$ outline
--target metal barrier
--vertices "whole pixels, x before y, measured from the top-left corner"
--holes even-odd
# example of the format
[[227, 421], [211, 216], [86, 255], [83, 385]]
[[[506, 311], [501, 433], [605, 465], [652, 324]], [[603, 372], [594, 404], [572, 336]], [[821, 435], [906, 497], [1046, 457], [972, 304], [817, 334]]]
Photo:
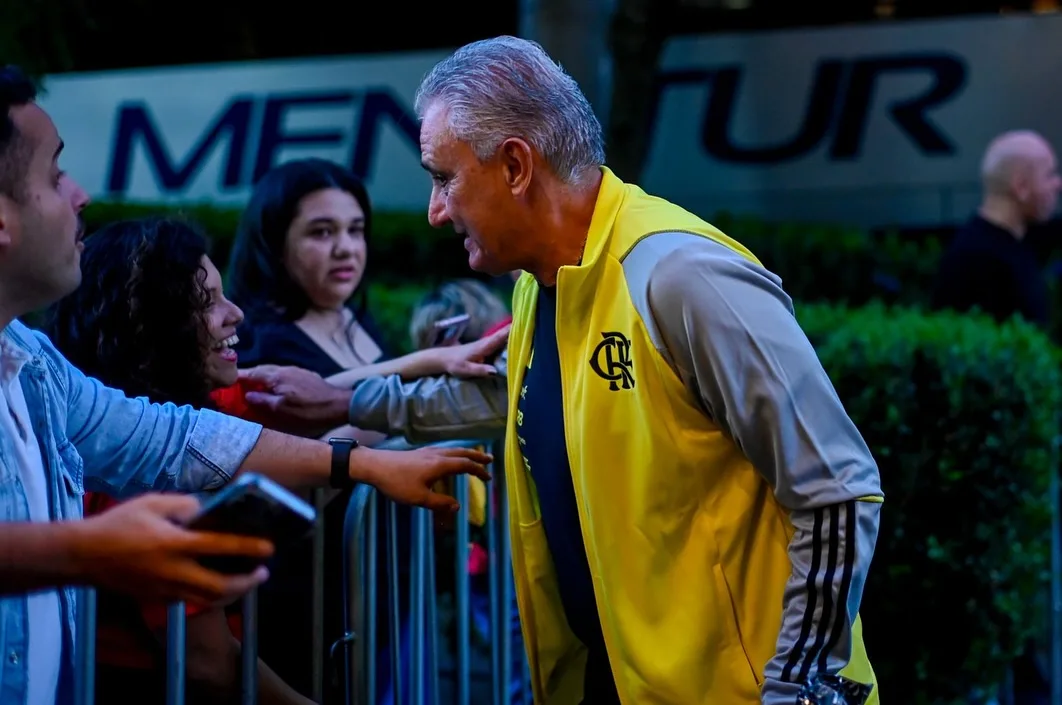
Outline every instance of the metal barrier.
[[[95, 705], [96, 639], [96, 591], [92, 588], [83, 588], [78, 596], [76, 645], [76, 670], [78, 682], [75, 692], [75, 705]], [[166, 666], [166, 705], [185, 705], [186, 610], [183, 602], [170, 604], [167, 615]], [[242, 606], [243, 630], [241, 657], [241, 705], [256, 705], [258, 692], [257, 619], [257, 590], [253, 590], [243, 598]]]
[[[381, 502], [374, 488], [365, 484], [355, 489], [347, 509], [344, 528], [345, 636], [331, 648], [331, 663], [340, 673], [344, 704], [375, 705], [379, 703], [426, 705], [468, 705], [472, 702], [471, 585], [469, 574], [470, 502], [468, 476], [454, 479], [454, 493], [461, 507], [455, 518], [454, 594], [455, 598], [454, 697], [446, 699], [441, 685], [440, 644], [437, 608], [435, 534], [430, 510], [403, 508], [409, 515], [408, 557], [408, 585], [400, 579], [400, 507], [384, 499], [387, 630], [392, 697], [385, 701], [378, 683], [378, 521]], [[510, 546], [507, 522], [508, 504], [500, 452], [496, 452], [491, 482], [487, 484], [484, 524], [487, 530], [490, 667], [490, 698], [493, 705], [527, 705], [532, 701], [523, 641], [513, 635], [513, 590]], [[79, 592], [77, 609], [76, 658], [77, 673], [76, 705], [94, 705], [96, 662], [96, 590], [87, 587]], [[186, 618], [184, 602], [169, 606], [167, 626], [167, 705], [183, 705], [186, 698]], [[243, 619], [241, 704], [253, 705], [257, 702], [257, 590], [243, 599]], [[323, 659], [314, 658], [314, 698], [322, 703], [324, 676]], [[399, 597], [406, 589], [409, 656], [403, 660], [403, 618]], [[483, 447], [487, 444], [473, 440], [431, 444], [437, 447]], [[315, 559], [315, 602], [321, 601], [320, 574], [323, 555]], [[315, 643], [321, 641], [320, 605], [314, 605]], [[380, 447], [412, 447], [395, 439]], [[314, 554], [322, 553], [316, 539]], [[403, 664], [407, 665], [408, 677], [403, 677]]]
[[[470, 705], [472, 688], [472, 665], [469, 560], [469, 477], [454, 478], [454, 494], [460, 506], [455, 522], [454, 591], [455, 600], [454, 689], [452, 698], [445, 698], [440, 682], [440, 640], [437, 609], [435, 538], [430, 510], [409, 508], [408, 586], [401, 585], [399, 557], [399, 508], [392, 502], [383, 500], [385, 542], [383, 563], [387, 571], [386, 617], [391, 697], [384, 700], [378, 672], [379, 641], [378, 534], [381, 501], [374, 487], [363, 485], [356, 489], [348, 506], [344, 528], [345, 636], [331, 648], [336, 663], [342, 650], [344, 704], [375, 705], [379, 703], [425, 705]], [[511, 608], [513, 602], [507, 500], [500, 453], [495, 453], [496, 462], [486, 491], [485, 524], [487, 533], [490, 634], [490, 700], [495, 705], [513, 704], [513, 653], [519, 653], [519, 680], [515, 700], [524, 704], [532, 702], [522, 639], [513, 644]], [[401, 598], [404, 586], [408, 595], [409, 652], [407, 676], [403, 676]], [[435, 447], [485, 447], [485, 443], [471, 440], [431, 444]]]

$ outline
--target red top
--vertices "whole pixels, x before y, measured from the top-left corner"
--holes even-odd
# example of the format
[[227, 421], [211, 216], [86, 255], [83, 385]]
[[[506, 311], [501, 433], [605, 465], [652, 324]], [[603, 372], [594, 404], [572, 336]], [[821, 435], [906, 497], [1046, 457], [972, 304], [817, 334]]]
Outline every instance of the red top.
[[512, 322], [512, 315], [508, 315], [486, 331], [483, 336], [484, 338], [489, 336], [494, 333], [500, 330]]
[[[157, 667], [158, 645], [153, 634], [166, 628], [168, 604], [156, 602], [138, 602], [133, 598], [117, 594], [101, 592], [98, 602], [97, 625], [97, 662], [115, 667], [151, 670]], [[253, 385], [239, 384], [217, 390], [210, 395], [218, 411], [243, 418], [253, 416], [243, 396]], [[118, 504], [118, 500], [101, 493], [85, 493], [84, 512], [86, 517], [98, 514]], [[242, 635], [242, 622], [238, 602], [234, 607], [237, 613], [228, 615], [229, 627], [238, 640]], [[186, 617], [191, 617], [205, 610], [204, 606], [186, 603]]]

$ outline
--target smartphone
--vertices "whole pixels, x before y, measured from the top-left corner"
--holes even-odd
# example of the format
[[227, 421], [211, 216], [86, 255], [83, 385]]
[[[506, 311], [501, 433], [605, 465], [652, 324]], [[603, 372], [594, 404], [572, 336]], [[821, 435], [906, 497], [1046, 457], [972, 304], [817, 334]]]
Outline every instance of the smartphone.
[[[314, 507], [266, 477], [253, 473], [243, 473], [227, 486], [205, 502], [198, 513], [186, 525], [187, 529], [257, 537], [270, 540], [278, 550], [283, 545], [302, 538], [313, 530], [316, 514]], [[201, 564], [214, 571], [229, 575], [250, 573], [265, 562], [258, 558], [234, 556], [204, 556], [199, 559]]]
[[466, 313], [437, 321], [433, 326], [435, 333], [435, 339], [431, 347], [447, 346], [457, 343], [467, 328], [470, 320], [470, 315]]

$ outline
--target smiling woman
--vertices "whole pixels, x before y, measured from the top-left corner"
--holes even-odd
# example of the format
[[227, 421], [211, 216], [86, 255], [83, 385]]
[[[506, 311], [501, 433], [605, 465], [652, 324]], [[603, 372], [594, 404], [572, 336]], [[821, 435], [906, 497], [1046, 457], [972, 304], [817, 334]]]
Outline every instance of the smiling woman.
[[[104, 227], [85, 240], [82, 257], [83, 285], [48, 311], [47, 327], [55, 345], [76, 367], [131, 396], [144, 396], [157, 403], [171, 402], [232, 412], [232, 399], [240, 396], [237, 380], [236, 328], [243, 320], [243, 312], [225, 297], [220, 273], [207, 255], [208, 241], [194, 224], [177, 219], [153, 218], [116, 222]], [[139, 692], [140, 701], [149, 705], [165, 700], [165, 670], [159, 647], [166, 627], [166, 605], [135, 602], [124, 596], [102, 591], [99, 606], [99, 635], [97, 653], [97, 701], [119, 701], [131, 688]], [[194, 701], [226, 701], [238, 683], [240, 621], [237, 614], [227, 620], [224, 611], [187, 606], [188, 681]], [[261, 662], [258, 681], [266, 701], [305, 705], [310, 702], [296, 693]], [[85, 498], [86, 516], [102, 513], [118, 502], [108, 495], [90, 491]]]
[[242, 312], [223, 296], [220, 274], [207, 255], [208, 241], [194, 224], [176, 219], [153, 218], [121, 221], [105, 226], [86, 239], [82, 258], [83, 286], [59, 302], [49, 311], [47, 326], [55, 344], [82, 371], [134, 396], [145, 396], [154, 401], [211, 407], [210, 392], [236, 382], [236, 359], [231, 347], [237, 326], [242, 320]]

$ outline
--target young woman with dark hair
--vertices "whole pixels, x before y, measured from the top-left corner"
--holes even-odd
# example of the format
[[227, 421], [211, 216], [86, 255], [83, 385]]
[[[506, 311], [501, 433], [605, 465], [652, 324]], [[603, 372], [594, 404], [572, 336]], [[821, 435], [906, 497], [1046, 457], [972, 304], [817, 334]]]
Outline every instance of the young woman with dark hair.
[[[49, 310], [47, 327], [55, 345], [76, 367], [131, 396], [144, 396], [155, 402], [169, 402], [225, 410], [223, 391], [237, 383], [235, 332], [244, 315], [223, 293], [220, 274], [208, 257], [207, 239], [192, 224], [175, 220], [152, 219], [113, 223], [86, 240], [82, 260], [83, 283], [79, 289]], [[120, 594], [98, 593], [97, 702], [118, 702], [134, 692], [141, 703], [165, 703], [165, 638], [167, 605], [140, 603]], [[227, 619], [224, 609], [187, 606], [187, 673], [193, 702], [230, 702], [240, 694], [240, 621], [237, 613]], [[262, 703], [309, 704], [260, 660], [259, 686]], [[107, 495], [89, 492], [85, 499], [85, 516], [98, 513], [118, 503]]]
[[269, 171], [257, 184], [240, 221], [230, 261], [228, 279], [232, 299], [247, 312], [246, 334], [239, 350], [244, 365], [274, 364], [299, 366], [329, 377], [349, 369], [367, 365], [388, 357], [368, 309], [365, 276], [373, 215], [364, 185], [345, 168], [323, 159], [289, 161]]

